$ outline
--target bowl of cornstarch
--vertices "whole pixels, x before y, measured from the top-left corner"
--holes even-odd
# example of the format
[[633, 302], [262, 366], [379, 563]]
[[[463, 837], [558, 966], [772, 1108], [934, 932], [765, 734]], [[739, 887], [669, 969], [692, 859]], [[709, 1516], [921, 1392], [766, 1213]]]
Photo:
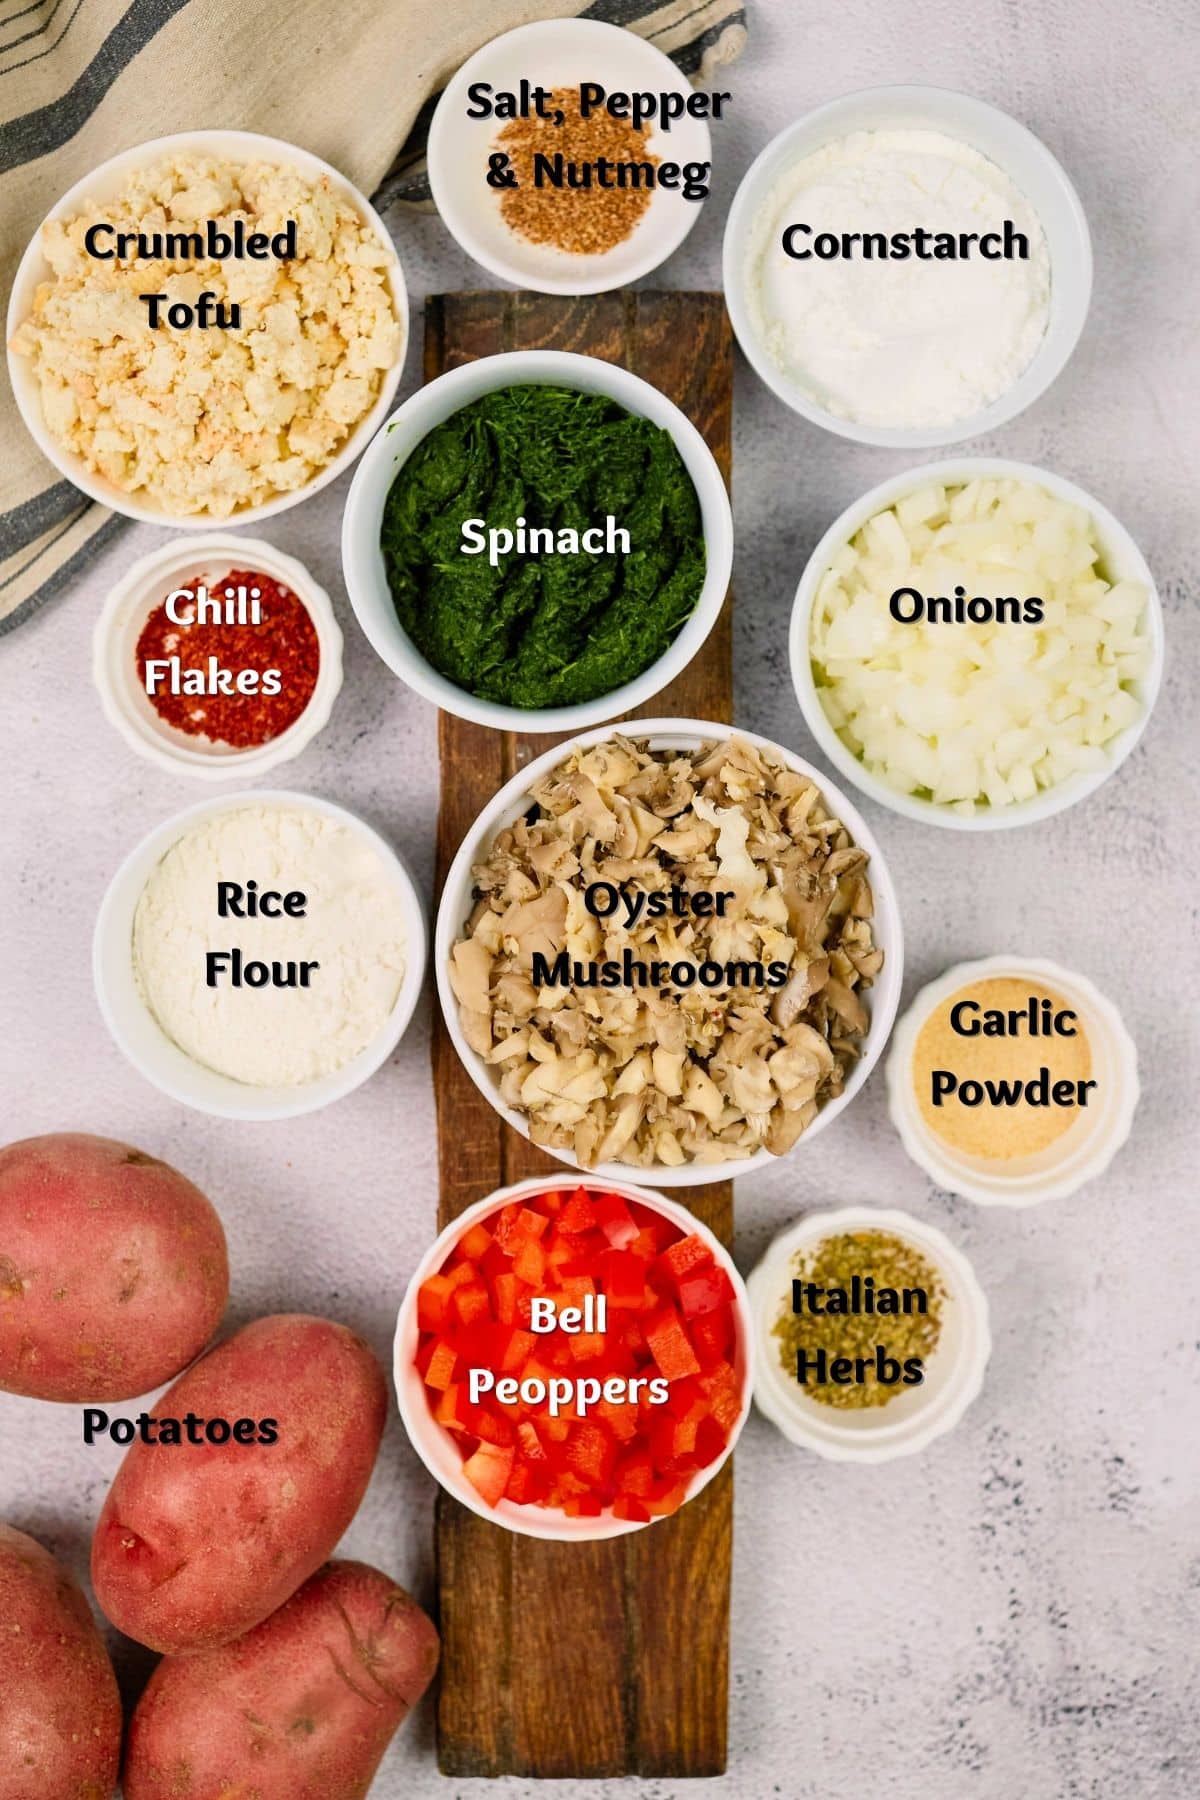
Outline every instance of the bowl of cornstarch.
[[94, 939], [93, 972], [100, 1010], [117, 1045], [145, 1078], [173, 1099], [216, 1116], [256, 1120], [288, 1118], [319, 1109], [362, 1085], [391, 1055], [411, 1019], [421, 987], [426, 957], [426, 923], [417, 890], [401, 858], [376, 832], [347, 810], [308, 794], [259, 789], [203, 802], [164, 821], [131, 852], [113, 878], [99, 912]]
[[731, 208], [724, 241], [724, 282], [731, 322], [745, 355], [765, 383], [796, 412], [839, 435], [883, 447], [914, 449], [950, 444], [997, 428], [1035, 401], [1062, 371], [1082, 332], [1090, 299], [1092, 260], [1087, 220], [1071, 182], [1050, 151], [1019, 122], [971, 96], [930, 87], [896, 86], [848, 94], [801, 118], [769, 143], [744, 178]]

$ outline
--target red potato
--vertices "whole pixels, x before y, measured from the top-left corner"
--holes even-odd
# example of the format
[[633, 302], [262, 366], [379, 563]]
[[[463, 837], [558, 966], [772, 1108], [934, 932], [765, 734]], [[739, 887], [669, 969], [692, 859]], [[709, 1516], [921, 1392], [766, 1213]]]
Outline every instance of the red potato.
[[258, 1319], [202, 1358], [157, 1402], [154, 1418], [273, 1422], [278, 1441], [160, 1444], [135, 1441], [121, 1464], [95, 1528], [91, 1575], [99, 1604], [109, 1619], [129, 1636], [163, 1653], [190, 1653], [228, 1643], [273, 1613], [326, 1560], [363, 1500], [388, 1411], [385, 1378], [368, 1345], [339, 1323], [299, 1314]]
[[0, 1523], [0, 1800], [111, 1800], [119, 1765], [122, 1713], [115, 1675], [87, 1603], [74, 1579], [39, 1543], [16, 1529]]
[[331, 1562], [304, 1585], [282, 1609], [233, 1644], [188, 1658], [166, 1658], [158, 1665], [130, 1723], [124, 1773], [125, 1800], [309, 1800], [362, 1800], [393, 1734], [430, 1683], [440, 1650], [435, 1626], [411, 1598], [380, 1572], [358, 1562]]
[[0, 1389], [40, 1399], [76, 1403], [124, 1399], [142, 1394], [174, 1377], [200, 1353], [218, 1329], [228, 1299], [229, 1275], [225, 1237], [218, 1215], [200, 1190], [173, 1168], [123, 1143], [79, 1132], [29, 1138], [0, 1149]]

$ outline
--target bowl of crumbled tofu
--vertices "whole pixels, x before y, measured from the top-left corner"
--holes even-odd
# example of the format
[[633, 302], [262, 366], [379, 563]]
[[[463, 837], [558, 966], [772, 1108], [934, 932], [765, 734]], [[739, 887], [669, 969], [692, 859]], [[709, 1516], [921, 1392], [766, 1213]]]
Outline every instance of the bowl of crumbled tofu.
[[93, 500], [134, 519], [186, 528], [255, 522], [282, 511], [334, 480], [361, 452], [392, 407], [408, 341], [408, 305], [401, 265], [386, 228], [366, 198], [338, 170], [299, 147], [251, 132], [208, 130], [166, 136], [114, 156], [64, 195], [37, 231], [16, 271], [7, 320], [8, 368], [20, 412], [37, 445], [65, 477]]

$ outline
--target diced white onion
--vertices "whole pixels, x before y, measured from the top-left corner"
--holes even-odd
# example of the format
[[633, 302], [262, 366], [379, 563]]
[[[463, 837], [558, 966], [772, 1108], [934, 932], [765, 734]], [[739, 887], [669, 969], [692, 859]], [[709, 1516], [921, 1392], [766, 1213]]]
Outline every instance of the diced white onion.
[[[837, 550], [819, 584], [811, 620], [810, 651], [818, 693], [829, 721], [852, 752], [891, 788], [966, 812], [1018, 803], [1081, 772], [1105, 767], [1105, 746], [1136, 722], [1143, 708], [1135, 690], [1150, 668], [1145, 586], [1132, 580], [1107, 581], [1101, 572], [1102, 555], [1089, 513], [1030, 482], [979, 480], [952, 489], [928, 483], [869, 520], [852, 541]], [[899, 622], [890, 614], [889, 601], [898, 586], [952, 599], [957, 584], [971, 596], [1041, 598], [1045, 612], [1041, 623]]]

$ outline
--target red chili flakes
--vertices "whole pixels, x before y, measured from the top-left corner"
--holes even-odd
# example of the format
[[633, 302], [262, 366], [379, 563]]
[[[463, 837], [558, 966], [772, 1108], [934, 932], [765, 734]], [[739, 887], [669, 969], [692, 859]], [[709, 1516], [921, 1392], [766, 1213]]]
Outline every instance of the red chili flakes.
[[[135, 648], [138, 672], [144, 687], [148, 662], [178, 660], [178, 667], [147, 696], [161, 718], [180, 731], [241, 749], [263, 745], [287, 730], [306, 709], [316, 686], [320, 657], [316, 628], [306, 607], [291, 589], [258, 571], [234, 570], [208, 586], [211, 597], [223, 601], [227, 590], [259, 589], [259, 624], [175, 623], [168, 617], [166, 599], [147, 618]], [[210, 689], [214, 670], [222, 671], [219, 692], [172, 692], [186, 687], [188, 671], [199, 672]], [[257, 673], [256, 692], [239, 692], [235, 683], [242, 670]], [[269, 671], [278, 671], [278, 692], [263, 692], [263, 679]]]

